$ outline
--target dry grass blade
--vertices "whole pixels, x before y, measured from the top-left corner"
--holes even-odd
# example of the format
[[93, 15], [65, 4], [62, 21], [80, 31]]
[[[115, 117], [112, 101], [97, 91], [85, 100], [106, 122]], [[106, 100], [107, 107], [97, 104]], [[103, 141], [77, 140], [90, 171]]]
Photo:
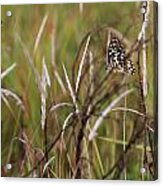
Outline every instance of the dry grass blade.
[[[102, 137], [103, 136], [98, 136], [97, 138], [104, 141], [117, 144], [120, 145], [122, 145], [123, 146], [125, 142], [125, 145], [126, 147], [128, 144], [128, 142], [126, 141], [124, 142], [124, 141], [114, 139], [110, 138]], [[143, 145], [140, 144], [141, 145], [137, 145], [139, 144], [132, 146], [139, 150], [142, 150], [144, 148]], [[147, 151], [150, 152], [151, 152], [151, 150], [150, 146], [147, 146]]]
[[48, 71], [45, 61], [45, 59], [43, 56], [43, 71], [42, 78], [45, 78], [46, 83], [50, 88], [51, 84], [50, 77]]
[[34, 65], [33, 60], [31, 57], [29, 52], [27, 48], [26, 47], [26, 46], [23, 42], [18, 34], [16, 34], [16, 36], [19, 42], [23, 49], [24, 54], [27, 59], [27, 61], [29, 64], [29, 65], [31, 68], [36, 80], [36, 82], [40, 91], [43, 92], [45, 91], [42, 89], [41, 81], [41, 78], [38, 71], [37, 70]]
[[62, 80], [62, 79], [59, 74], [57, 70], [55, 68], [54, 73], [54, 74], [61, 88], [63, 93], [65, 94], [66, 93], [66, 89]]
[[89, 71], [89, 80], [91, 83], [90, 96], [93, 92], [94, 88], [94, 79], [93, 81], [94, 75], [94, 70], [95, 68], [93, 62], [93, 55], [91, 51], [89, 53], [89, 66], [90, 64]]
[[70, 119], [74, 114], [72, 111], [66, 118], [63, 125], [62, 129], [63, 133], [66, 128], [68, 123], [68, 122]]
[[51, 62], [53, 69], [54, 75], [59, 84], [61, 88], [63, 93], [65, 94], [66, 93], [66, 89], [63, 83], [62, 79], [59, 74], [57, 69], [56, 60], [55, 62], [56, 50], [56, 28], [53, 26], [51, 37]]
[[[95, 69], [93, 61], [93, 55], [91, 51], [89, 51], [89, 76], [90, 88], [89, 95], [91, 96], [93, 94], [94, 88], [94, 67]], [[87, 114], [89, 114], [91, 110], [92, 106], [92, 103], [90, 103], [88, 109]]]
[[[123, 141], [123, 152], [127, 151], [126, 150], [126, 143], [125, 145], [126, 139], [126, 132], [127, 134], [126, 126], [127, 114], [125, 111], [123, 114], [123, 125], [122, 123], [123, 127], [122, 135]], [[124, 180], [127, 180], [127, 170], [126, 163], [124, 165], [123, 176], [124, 174]], [[127, 106], [127, 97], [125, 97], [124, 100], [124, 108], [128, 107]], [[124, 154], [124, 162], [126, 162], [126, 156]], [[127, 86], [126, 85], [125, 90], [127, 90]], [[126, 83], [126, 77], [125, 79], [125, 85]]]
[[102, 158], [100, 154], [99, 148], [96, 142], [95, 141], [94, 139], [93, 143], [94, 149], [95, 147], [95, 152], [99, 165], [100, 169], [102, 174], [104, 174], [104, 167], [102, 162]]
[[13, 92], [7, 89], [1, 88], [1, 94], [5, 97], [10, 97], [10, 96], [15, 99], [17, 106], [21, 106], [20, 107], [23, 111], [25, 108], [21, 99]]
[[74, 105], [75, 105], [76, 110], [77, 114], [79, 112], [78, 105], [77, 103], [75, 94], [72, 87], [68, 76], [67, 71], [63, 63], [62, 65], [64, 73], [68, 88], [70, 92], [71, 97]]
[[13, 137], [10, 143], [9, 147], [9, 151], [7, 157], [7, 162], [10, 162], [11, 157], [13, 149], [15, 146], [14, 144], [16, 140], [17, 142], [17, 140], [24, 144], [27, 144], [27, 141], [21, 138], [17, 137]]
[[103, 121], [104, 119], [107, 115], [118, 102], [123, 98], [132, 92], [133, 92], [133, 89], [129, 89], [131, 90], [128, 90], [124, 92], [118, 97], [112, 101], [106, 109], [102, 112], [101, 116], [97, 119], [93, 128], [90, 132], [89, 136], [89, 140], [91, 140], [96, 136], [96, 132], [99, 127]]
[[56, 56], [56, 28], [53, 26], [55, 25], [53, 25], [51, 37], [51, 62], [53, 67], [55, 68], [56, 66], [56, 60], [55, 62]]
[[75, 90], [77, 94], [79, 86], [81, 78], [82, 72], [82, 71], [84, 64], [86, 56], [86, 55], [90, 41], [91, 36], [89, 34], [86, 42], [86, 45], [84, 50], [80, 64], [77, 77]]
[[74, 106], [70, 103], [62, 102], [64, 103], [59, 103], [51, 106], [50, 111], [51, 112], [52, 112], [61, 107], [66, 106], [70, 107]]
[[5, 96], [1, 93], [1, 98], [7, 107], [15, 121], [17, 121], [17, 119], [14, 113], [14, 111], [11, 107], [9, 102]]
[[3, 72], [2, 72], [1, 76], [1, 80], [6, 76], [16, 67], [16, 63], [13, 64], [9, 67]]
[[44, 166], [43, 170], [43, 174], [44, 174], [49, 165], [55, 158], [55, 156], [52, 156], [49, 160]]
[[113, 108], [112, 111], [118, 111], [131, 112], [141, 116], [146, 116], [144, 114], [136, 110], [131, 108], [121, 107], [115, 107], [117, 108]]
[[15, 141], [17, 139], [18, 140], [24, 144], [27, 144], [27, 141], [26, 140], [19, 137], [15, 137]]
[[33, 54], [35, 54], [39, 45], [41, 37], [43, 33], [43, 31], [45, 27], [47, 21], [48, 15], [49, 14], [46, 14], [43, 19], [41, 25], [39, 29], [39, 32], [38, 33], [35, 41]]

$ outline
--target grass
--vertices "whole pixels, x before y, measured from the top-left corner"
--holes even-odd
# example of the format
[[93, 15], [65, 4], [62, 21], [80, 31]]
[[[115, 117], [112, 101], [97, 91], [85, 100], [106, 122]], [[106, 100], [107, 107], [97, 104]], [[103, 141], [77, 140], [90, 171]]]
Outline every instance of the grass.
[[[139, 3], [126, 3], [93, 3], [80, 5], [76, 4], [32, 5], [2, 6], [2, 72], [1, 76], [2, 84], [2, 116], [1, 120], [2, 142], [2, 176], [64, 178], [109, 179], [153, 180], [157, 179], [157, 145], [155, 141], [157, 132], [155, 85], [151, 83], [155, 77], [154, 39], [153, 23], [154, 15], [154, 3], [150, 4], [149, 24], [146, 37], [150, 41], [139, 43], [132, 57], [136, 72], [134, 76], [121, 73], [107, 72], [106, 67], [106, 47], [109, 43], [108, 34], [113, 31], [121, 38], [125, 35], [124, 41], [129, 49], [138, 37], [142, 27], [142, 16], [139, 9]], [[146, 56], [148, 92], [146, 97], [142, 93], [143, 88], [142, 81], [143, 63], [142, 50]], [[7, 10], [12, 10], [12, 16], [8, 18], [5, 14]], [[146, 169], [145, 175], [140, 173], [141, 167]], [[141, 49], [146, 44], [146, 50]]]

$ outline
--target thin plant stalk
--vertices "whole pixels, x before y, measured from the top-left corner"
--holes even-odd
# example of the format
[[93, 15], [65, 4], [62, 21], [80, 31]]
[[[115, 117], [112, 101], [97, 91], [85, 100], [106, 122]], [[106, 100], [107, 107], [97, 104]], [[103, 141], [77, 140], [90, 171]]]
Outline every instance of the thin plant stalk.
[[[123, 114], [123, 151], [125, 152], [126, 148], [126, 143], [125, 145], [126, 139], [126, 117], [127, 115], [125, 111]], [[124, 153], [124, 171], [123, 169], [124, 176], [125, 181], [127, 179], [127, 175], [126, 160], [126, 154]], [[124, 106], [126, 109], [127, 105], [127, 97], [125, 97], [124, 100]], [[125, 87], [126, 89], [127, 91], [127, 86]], [[125, 79], [125, 83], [126, 85], [126, 81]]]
[[[142, 83], [140, 83], [140, 87], [142, 94], [142, 99], [144, 107], [143, 109], [145, 114], [146, 114], [146, 107], [145, 98], [147, 95], [147, 53], [146, 38], [146, 30], [148, 26], [149, 19], [150, 7], [150, 2], [148, 1], [142, 3], [141, 12], [142, 10], [143, 21], [141, 30], [138, 37], [138, 40], [142, 40], [143, 44], [142, 57], [142, 68], [139, 68], [139, 73], [140, 75], [142, 72]], [[146, 150], [147, 140], [147, 122], [145, 118], [144, 123], [145, 127], [144, 132], [144, 149], [142, 153], [143, 153], [143, 163], [142, 168], [146, 170], [147, 172], [147, 154]], [[141, 82], [141, 76], [139, 75], [139, 78]], [[142, 179], [144, 179], [144, 177], [142, 174]]]
[[51, 37], [51, 62], [53, 69], [54, 75], [60, 86], [62, 91], [65, 95], [66, 91], [66, 89], [62, 80], [62, 79], [59, 74], [57, 69], [56, 60], [56, 56], [55, 58], [56, 54], [56, 27], [55, 29], [53, 25], [53, 27]]
[[48, 14], [46, 14], [43, 19], [40, 27], [35, 41], [34, 46], [33, 54], [34, 56], [37, 50], [42, 36], [44, 29], [45, 28], [48, 17]]
[[138, 41], [142, 40], [143, 44], [142, 49], [143, 49], [142, 51], [143, 63], [142, 67], [143, 81], [143, 93], [145, 98], [147, 95], [147, 54], [146, 37], [146, 30], [148, 26], [149, 19], [150, 7], [150, 3], [148, 0], [147, 2], [143, 2], [142, 5], [141, 12], [142, 10], [143, 20], [142, 27], [138, 37]]
[[76, 87], [75, 88], [77, 94], [79, 87], [79, 86], [81, 79], [82, 71], [84, 64], [86, 56], [90, 41], [91, 37], [89, 34], [88, 36], [84, 50], [81, 61], [79, 67], [77, 78], [76, 83]]
[[77, 102], [76, 97], [70, 82], [67, 71], [63, 63], [62, 65], [65, 77], [69, 91], [74, 105], [76, 109], [76, 112], [79, 113], [79, 110]]
[[[126, 147], [128, 144], [128, 142], [126, 141], [124, 142], [123, 140], [119, 140], [106, 137], [100, 136], [98, 136], [97, 139], [102, 140], [107, 142], [116, 144], [124, 146], [123, 145], [125, 144]], [[135, 144], [134, 147], [136, 149], [142, 151], [144, 148], [143, 144]], [[147, 146], [147, 151], [150, 152], [151, 152], [151, 150], [150, 146]]]
[[73, 105], [72, 104], [67, 102], [62, 102], [64, 103], [59, 103], [51, 106], [49, 110], [51, 111], [49, 112], [54, 112], [56, 110], [61, 107], [67, 106], [68, 107], [73, 107]]
[[97, 130], [100, 126], [106, 116], [112, 109], [113, 108], [114, 108], [117, 103], [123, 98], [132, 92], [133, 92], [133, 89], [129, 89], [131, 90], [128, 90], [124, 92], [118, 97], [110, 103], [108, 107], [103, 111], [101, 116], [97, 119], [94, 126], [89, 135], [89, 140], [91, 140], [95, 137], [97, 133], [96, 132]]
[[1, 80], [5, 77], [15, 68], [17, 64], [15, 63], [13, 64], [4, 71], [1, 73]]

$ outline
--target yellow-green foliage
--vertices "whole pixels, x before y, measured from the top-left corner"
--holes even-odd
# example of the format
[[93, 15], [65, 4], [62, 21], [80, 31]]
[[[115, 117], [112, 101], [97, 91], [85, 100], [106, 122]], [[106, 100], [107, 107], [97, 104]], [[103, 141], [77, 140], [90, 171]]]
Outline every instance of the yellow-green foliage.
[[[72, 80], [72, 69], [83, 37], [90, 31], [102, 26], [108, 26], [117, 29], [127, 37], [131, 43], [134, 43], [138, 36], [142, 23], [142, 17], [140, 12], [138, 3], [121, 2], [119, 3], [92, 3], [83, 5], [83, 12], [78, 4], [20, 5], [2, 6], [2, 52], [1, 64], [2, 72], [14, 63], [18, 65], [2, 80], [2, 87], [10, 90], [17, 94], [22, 100], [25, 107], [25, 111], [21, 112], [20, 107], [16, 106], [15, 102], [12, 98], [8, 98], [8, 107], [2, 100], [2, 120], [2, 176], [23, 176], [29, 171], [42, 156], [41, 151], [44, 151], [44, 135], [40, 125], [41, 115], [41, 105], [40, 94], [36, 80], [24, 51], [26, 49], [33, 60], [34, 65], [40, 75], [42, 72], [42, 59], [45, 58], [52, 84], [48, 89], [47, 108], [53, 103], [68, 102], [71, 100], [69, 93], [64, 94], [54, 75], [54, 69], [56, 68], [67, 90], [67, 86], [61, 63], [65, 64], [71, 82]], [[118, 159], [123, 150], [122, 148], [123, 144], [122, 125], [124, 116], [122, 112], [118, 112], [118, 117], [115, 112], [112, 112], [109, 119], [104, 121], [98, 132], [101, 137], [97, 137], [92, 144], [87, 138], [84, 138], [83, 147], [84, 154], [92, 157], [91, 162], [94, 166], [90, 168], [88, 163], [83, 166], [84, 172], [83, 178], [94, 178], [101, 179], [109, 170]], [[46, 176], [51, 177], [72, 178], [71, 168], [75, 169], [75, 155], [74, 141], [73, 137], [69, 137], [71, 130], [66, 132], [65, 143], [70, 149], [69, 155], [64, 152], [64, 145], [58, 141], [55, 147], [49, 154], [49, 159], [52, 158], [50, 163], [50, 170]], [[126, 159], [127, 163], [126, 172], [122, 173], [119, 179], [124, 179], [126, 174], [128, 179], [142, 179], [151, 180], [153, 179], [149, 172], [142, 178], [140, 171], [142, 165], [143, 143], [143, 138], [140, 138], [134, 145]], [[148, 116], [153, 119], [154, 115], [153, 110], [154, 90], [153, 85], [155, 60], [153, 59], [154, 51], [153, 38], [147, 44], [148, 57], [147, 61], [148, 87], [148, 95], [146, 100]], [[48, 139], [50, 144], [61, 127], [65, 119], [70, 112], [71, 108], [67, 107], [57, 110], [57, 114], [50, 115], [48, 127]], [[132, 133], [134, 122], [138, 117], [131, 113], [126, 121], [126, 145]], [[127, 98], [127, 104], [132, 108], [140, 110], [136, 93]], [[38, 48], [34, 52], [34, 47], [40, 27], [45, 16], [48, 16], [46, 21], [38, 44]], [[149, 27], [147, 33], [147, 38], [153, 37], [153, 12], [151, 10]], [[131, 77], [131, 84], [129, 88], [134, 88], [133, 86], [138, 84], [137, 74], [135, 77]], [[86, 94], [86, 90], [84, 84], [80, 93], [82, 104]], [[52, 43], [55, 51], [54, 58], [57, 67], [52, 67]], [[93, 116], [90, 122], [91, 129], [92, 128], [97, 116]], [[103, 102], [100, 111], [107, 107], [108, 102]], [[7, 18], [6, 14], [7, 9], [12, 12], [12, 16]], [[6, 170], [6, 165], [12, 163], [12, 170]], [[110, 87], [114, 86], [115, 81], [112, 80], [108, 83]], [[114, 99], [118, 93], [114, 93], [109, 101]], [[105, 69], [98, 76], [99, 80], [103, 75]], [[68, 164], [71, 159], [72, 167]], [[44, 165], [40, 164], [40, 171]], [[24, 143], [19, 140], [24, 138]], [[98, 50], [98, 42], [95, 51]], [[44, 176], [36, 173], [36, 176]], [[23, 154], [25, 149], [27, 155]], [[134, 61], [135, 65], [138, 61]]]

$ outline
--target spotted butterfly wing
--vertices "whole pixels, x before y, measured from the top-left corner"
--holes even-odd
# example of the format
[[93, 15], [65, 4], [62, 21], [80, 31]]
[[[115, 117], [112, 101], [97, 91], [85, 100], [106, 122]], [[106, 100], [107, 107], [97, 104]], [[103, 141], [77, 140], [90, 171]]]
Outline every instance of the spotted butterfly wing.
[[135, 73], [135, 68], [133, 63], [131, 59], [128, 58], [126, 50], [123, 44], [118, 37], [111, 35], [111, 38], [107, 48], [107, 68], [109, 71], [120, 72], [129, 74], [134, 75]]

